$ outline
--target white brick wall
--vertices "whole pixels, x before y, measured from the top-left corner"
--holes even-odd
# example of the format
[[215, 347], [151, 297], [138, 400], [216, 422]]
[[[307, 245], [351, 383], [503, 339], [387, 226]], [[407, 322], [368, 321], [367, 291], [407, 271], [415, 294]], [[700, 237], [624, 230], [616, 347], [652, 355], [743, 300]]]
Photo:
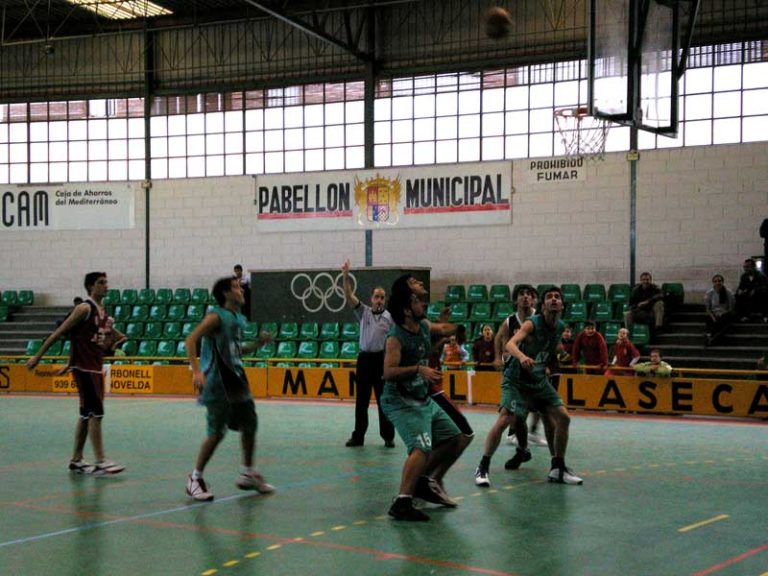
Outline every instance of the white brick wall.
[[[373, 237], [374, 266], [431, 266], [434, 293], [439, 295], [447, 284], [460, 283], [627, 282], [629, 273], [629, 166], [623, 153], [608, 154], [603, 162], [586, 163], [587, 181], [532, 184], [526, 181], [527, 161], [515, 161], [511, 225], [375, 231]], [[694, 301], [716, 271], [724, 274], [728, 286], [735, 287], [744, 257], [763, 253], [763, 245], [757, 231], [768, 210], [768, 143], [642, 151], [637, 174], [637, 273], [650, 269], [656, 282], [681, 281]], [[364, 231], [261, 234], [257, 233], [251, 177], [156, 181], [151, 191], [151, 286], [209, 286], [216, 277], [230, 273], [235, 262], [254, 269], [337, 267], [348, 256], [356, 267], [364, 266]], [[33, 288], [48, 303], [65, 304], [81, 291], [82, 275], [89, 270], [106, 269], [113, 287], [144, 287], [144, 191], [136, 192], [136, 229], [116, 232], [0, 232], [0, 288]]]

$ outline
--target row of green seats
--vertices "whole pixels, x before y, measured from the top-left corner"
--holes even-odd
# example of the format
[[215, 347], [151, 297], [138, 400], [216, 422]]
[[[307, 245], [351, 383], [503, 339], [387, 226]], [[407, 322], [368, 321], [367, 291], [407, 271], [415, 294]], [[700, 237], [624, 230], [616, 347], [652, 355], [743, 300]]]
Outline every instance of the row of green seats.
[[140, 304], [144, 305], [161, 304], [165, 305], [176, 304], [195, 304], [202, 305], [215, 303], [207, 288], [178, 288], [174, 290], [169, 288], [151, 289], [132, 289], [128, 288], [123, 290], [113, 289], [108, 290], [103, 302], [107, 306], [126, 305], [130, 306]]
[[115, 329], [125, 334], [131, 340], [162, 340], [166, 339], [171, 340], [177, 340], [184, 339], [191, 333], [198, 323], [197, 321], [181, 322], [177, 321], [164, 322], [160, 321], [150, 321], [146, 322], [136, 321], [130, 321], [126, 323], [120, 322], [115, 322]]
[[[600, 283], [585, 284], [583, 291], [579, 284], [565, 283], [560, 285], [565, 302], [585, 301], [592, 303], [607, 301], [614, 303], [625, 303], [629, 301], [631, 286], [625, 283], [610, 284], [607, 290], [605, 285]], [[490, 302], [494, 303], [511, 301], [514, 287], [511, 292], [509, 286], [505, 284], [494, 284], [488, 289], [484, 284], [471, 284], [466, 288], [462, 285], [447, 285], [444, 301], [449, 304], [465, 302], [472, 303]], [[682, 303], [684, 299], [684, 286], [680, 283], [663, 283], [661, 288], [666, 298]], [[547, 289], [553, 286], [552, 284], [539, 284], [536, 288], [540, 296]]]
[[278, 323], [263, 322], [260, 327], [255, 323], [250, 323], [244, 335], [244, 340], [256, 340], [261, 331], [271, 333], [277, 340], [322, 340], [340, 340], [350, 341], [359, 339], [359, 322], [348, 322], [344, 323], [332, 322], [319, 323], [315, 322], [304, 322], [300, 324], [296, 322], [286, 322]]
[[266, 359], [270, 358], [313, 359], [355, 359], [359, 353], [358, 341], [321, 341], [311, 340], [298, 342], [294, 340], [270, 342], [248, 355], [247, 358], [253, 358]]
[[116, 322], [127, 322], [132, 321], [136, 322], [157, 321], [201, 321], [205, 314], [208, 304], [172, 304], [168, 305], [162, 304], [145, 305], [147, 304], [125, 305], [121, 304], [113, 307], [107, 306], [107, 310]]
[[5, 290], [0, 293], [0, 303], [4, 306], [8, 308], [19, 306], [32, 306], [34, 303], [34, 292], [31, 290]]

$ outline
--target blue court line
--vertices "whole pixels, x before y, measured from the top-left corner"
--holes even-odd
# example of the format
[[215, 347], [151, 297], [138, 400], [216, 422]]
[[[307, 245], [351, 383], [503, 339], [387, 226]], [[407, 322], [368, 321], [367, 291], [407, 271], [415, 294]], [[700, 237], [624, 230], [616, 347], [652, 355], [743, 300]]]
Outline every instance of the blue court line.
[[[193, 503], [169, 509], [141, 514], [129, 517], [106, 521], [96, 522], [79, 526], [17, 539], [4, 542], [0, 542], [0, 548], [21, 544], [25, 544], [55, 537], [91, 530], [113, 525], [132, 522], [140, 520], [183, 511], [187, 511], [202, 507], [209, 507], [216, 504], [224, 503], [244, 498], [252, 497], [254, 493], [242, 493], [215, 499], [213, 502]], [[363, 472], [346, 473], [320, 479], [310, 480], [305, 480], [278, 487], [275, 497], [285, 490], [309, 487], [356, 476], [366, 475], [385, 470], [389, 470], [389, 467], [380, 467], [366, 468]]]

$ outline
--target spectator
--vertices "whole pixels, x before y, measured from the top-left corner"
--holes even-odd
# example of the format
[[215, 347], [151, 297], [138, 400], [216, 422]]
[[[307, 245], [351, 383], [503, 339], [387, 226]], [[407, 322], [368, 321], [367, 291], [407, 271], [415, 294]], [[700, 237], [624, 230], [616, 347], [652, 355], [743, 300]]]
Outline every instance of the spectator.
[[650, 352], [650, 361], [635, 364], [635, 372], [639, 375], [662, 376], [670, 376], [673, 369], [670, 364], [662, 360], [661, 350], [657, 349], [652, 349]]
[[735, 298], [733, 294], [724, 284], [724, 279], [722, 275], [717, 274], [712, 278], [713, 288], [707, 291], [704, 297], [704, 304], [707, 315], [705, 319], [706, 325], [706, 341], [705, 345], [709, 346], [717, 340], [724, 332], [727, 327], [733, 320], [735, 313]]
[[483, 324], [481, 336], [476, 339], [473, 344], [472, 351], [473, 360], [476, 364], [475, 371], [490, 371], [494, 370], [493, 362], [495, 353], [494, 344], [494, 331], [490, 324]]
[[608, 352], [606, 342], [604, 338], [596, 329], [595, 321], [589, 320], [585, 322], [584, 330], [578, 334], [573, 345], [572, 358], [572, 363], [575, 368], [583, 356], [585, 365], [593, 367], [586, 369], [586, 374], [603, 374], [608, 364]]
[[562, 349], [559, 353], [559, 361], [562, 363], [571, 363], [574, 343], [573, 330], [571, 325], [566, 325], [561, 338], [561, 345]]
[[749, 317], [754, 314], [762, 316], [763, 321], [768, 321], [768, 305], [766, 305], [766, 299], [768, 299], [768, 278], [761, 272], [757, 270], [755, 259], [749, 258], [744, 261], [743, 268], [744, 271], [740, 278], [740, 281], [735, 296], [737, 314], [743, 323], [749, 321]]
[[238, 281], [243, 290], [243, 294], [245, 299], [245, 302], [241, 309], [241, 313], [249, 320], [251, 319], [250, 315], [251, 297], [250, 280], [249, 276], [243, 274], [243, 266], [237, 263], [234, 267], [234, 276]]
[[442, 364], [446, 366], [446, 369], [457, 369], [461, 368], [461, 365], [468, 360], [468, 353], [459, 343], [456, 335], [451, 335], [448, 340], [443, 346], [441, 357], [440, 359]]
[[652, 283], [652, 275], [648, 272], [643, 272], [640, 276], [640, 283], [633, 288], [630, 295], [629, 305], [629, 309], [625, 314], [625, 327], [631, 331], [632, 326], [635, 322], [642, 323], [648, 323], [652, 318], [654, 321], [654, 328], [656, 332], [663, 328], [664, 318], [664, 303], [662, 290], [656, 285]]
[[630, 369], [620, 369], [627, 368], [636, 364], [640, 357], [640, 352], [629, 339], [629, 331], [625, 328], [621, 328], [618, 332], [618, 336], [613, 348], [612, 367], [605, 372], [606, 375], [630, 375], [634, 372]]

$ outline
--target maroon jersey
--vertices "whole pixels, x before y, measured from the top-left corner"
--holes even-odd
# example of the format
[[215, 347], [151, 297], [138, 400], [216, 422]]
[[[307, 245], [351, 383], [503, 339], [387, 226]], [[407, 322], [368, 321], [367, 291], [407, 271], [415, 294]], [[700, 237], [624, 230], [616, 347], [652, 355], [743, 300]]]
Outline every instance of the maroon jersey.
[[70, 334], [71, 345], [70, 358], [70, 365], [72, 369], [84, 371], [101, 373], [103, 369], [103, 358], [111, 343], [113, 327], [113, 320], [104, 309], [97, 306], [93, 300], [88, 298], [84, 301], [91, 308], [85, 319], [71, 329]]

